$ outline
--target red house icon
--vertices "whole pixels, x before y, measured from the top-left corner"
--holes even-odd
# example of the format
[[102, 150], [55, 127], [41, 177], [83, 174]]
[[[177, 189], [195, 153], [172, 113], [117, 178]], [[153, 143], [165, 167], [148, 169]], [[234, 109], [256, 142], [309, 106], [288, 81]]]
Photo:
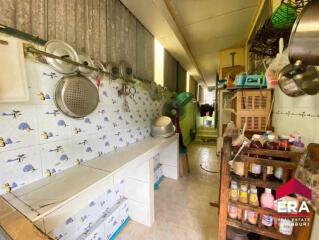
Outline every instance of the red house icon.
[[306, 198], [310, 200], [311, 200], [312, 196], [312, 193], [310, 189], [306, 186], [298, 181], [297, 179], [293, 178], [286, 183], [280, 186], [276, 191], [276, 199], [279, 199], [283, 197], [287, 196], [291, 194], [296, 194], [294, 193], [301, 195]]

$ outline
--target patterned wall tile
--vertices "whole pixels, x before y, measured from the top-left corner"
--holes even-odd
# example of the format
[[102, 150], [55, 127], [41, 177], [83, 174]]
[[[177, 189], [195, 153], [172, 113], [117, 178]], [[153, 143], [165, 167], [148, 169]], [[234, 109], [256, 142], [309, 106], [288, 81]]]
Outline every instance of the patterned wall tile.
[[38, 115], [37, 113], [39, 132], [38, 130], [39, 135], [39, 139], [40, 143], [44, 143], [70, 138], [72, 133], [72, 125], [71, 127], [72, 120], [61, 113], [55, 105], [46, 105], [38, 107]]
[[0, 127], [1, 125], [0, 140], [0, 152], [3, 151], [11, 150], [23, 147], [36, 145], [38, 142], [37, 133], [38, 131], [36, 117], [34, 113], [34, 109], [27, 106], [16, 106], [14, 105], [10, 108], [7, 104], [4, 108], [1, 108]]
[[49, 176], [55, 174], [64, 170], [76, 164], [77, 163], [73, 153], [72, 145], [72, 141], [71, 139], [69, 140], [59, 141], [51, 143], [41, 145], [41, 150], [42, 168], [44, 176]]
[[2, 152], [0, 154], [0, 167], [1, 171], [0, 178], [0, 194], [4, 193], [6, 190], [18, 188], [41, 178], [42, 178], [42, 171], [41, 160], [39, 151], [37, 147], [29, 147], [25, 148], [22, 148], [10, 151]]
[[[122, 85], [115, 81], [103, 81], [99, 88], [100, 101], [97, 108], [93, 113], [82, 119], [69, 118], [59, 111], [54, 102], [54, 94], [57, 82], [63, 75], [52, 70], [48, 65], [26, 60], [26, 68], [31, 101], [21, 104], [0, 104], [0, 124], [1, 128], [0, 135], [0, 194], [4, 193], [4, 184], [8, 183], [8, 187], [17, 188], [43, 177], [49, 176], [82, 162], [121, 148], [141, 140], [149, 136], [151, 120], [160, 114], [162, 103], [151, 101], [147, 91], [138, 88], [134, 96], [127, 97], [129, 104], [130, 112], [123, 112], [123, 99], [117, 95]], [[21, 163], [16, 159], [21, 155], [26, 155]], [[4, 159], [12, 159], [9, 163]]]
[[58, 73], [51, 69], [47, 64], [37, 63], [31, 60], [26, 60], [26, 72], [28, 80], [28, 84], [30, 92], [30, 101], [26, 104], [54, 104], [54, 97], [55, 85], [62, 75]]

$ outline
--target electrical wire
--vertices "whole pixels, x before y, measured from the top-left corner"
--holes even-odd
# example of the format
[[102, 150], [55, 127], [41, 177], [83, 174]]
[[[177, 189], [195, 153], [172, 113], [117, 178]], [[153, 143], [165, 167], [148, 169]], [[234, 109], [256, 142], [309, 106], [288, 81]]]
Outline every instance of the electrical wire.
[[217, 171], [212, 171], [207, 169], [202, 166], [202, 164], [200, 164], [201, 169], [207, 172], [214, 174], [218, 174], [221, 172]]

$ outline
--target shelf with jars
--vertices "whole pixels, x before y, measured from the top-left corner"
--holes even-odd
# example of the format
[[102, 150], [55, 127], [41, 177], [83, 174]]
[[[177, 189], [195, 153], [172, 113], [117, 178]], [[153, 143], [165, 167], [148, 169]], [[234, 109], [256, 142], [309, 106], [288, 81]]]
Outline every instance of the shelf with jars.
[[[253, 137], [249, 147], [245, 147], [241, 149], [232, 146], [232, 137], [225, 137], [222, 153], [221, 172], [219, 222], [219, 239], [226, 239], [227, 228], [232, 227], [273, 239], [288, 240], [309, 239], [313, 217], [313, 212], [311, 208], [308, 216], [309, 222], [308, 227], [293, 226], [290, 220], [282, 217], [278, 212], [278, 203], [281, 199], [275, 200], [276, 192], [282, 185], [292, 179], [301, 157], [302, 153], [285, 150], [285, 141], [279, 142], [284, 146], [273, 148], [266, 144], [276, 144], [270, 136], [270, 141], [260, 144], [258, 139]], [[294, 196], [286, 196], [292, 201], [299, 201], [300, 199]]]

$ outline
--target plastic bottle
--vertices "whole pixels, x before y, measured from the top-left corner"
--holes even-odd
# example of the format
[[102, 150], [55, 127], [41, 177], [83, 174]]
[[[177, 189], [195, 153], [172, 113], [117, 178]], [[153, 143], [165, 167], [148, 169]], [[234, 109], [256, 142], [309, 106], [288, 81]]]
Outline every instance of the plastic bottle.
[[236, 181], [231, 181], [230, 197], [231, 200], [234, 201], [238, 201], [239, 197], [239, 191], [238, 186]]
[[[274, 198], [271, 192], [271, 189], [267, 188], [266, 188], [264, 193], [261, 196], [261, 207], [265, 209], [274, 209]], [[272, 216], [263, 214], [262, 217], [262, 224], [267, 227], [271, 227], [273, 224], [273, 218]]]
[[[249, 199], [249, 204], [253, 206], [259, 206], [259, 202], [258, 198], [257, 191], [256, 187], [252, 186], [250, 190]], [[250, 224], [255, 225], [257, 224], [258, 217], [258, 213], [253, 211], [247, 211], [247, 215], [248, 221]]]
[[[239, 202], [248, 204], [248, 195], [247, 186], [246, 184], [242, 184], [240, 188], [239, 198]], [[240, 209], [242, 208], [238, 208], [237, 211], [237, 217], [240, 221], [242, 218], [243, 210], [244, 212], [244, 218], [246, 221], [247, 215], [247, 211], [245, 210]]]
[[[263, 147], [264, 149], [271, 150], [276, 150], [275, 141], [274, 143], [275, 137], [275, 136], [271, 134], [270, 133], [267, 137], [267, 140], [264, 142]], [[267, 179], [272, 180], [274, 179], [274, 167], [272, 166], [267, 166]], [[274, 159], [273, 158], [269, 156], [268, 157], [264, 157], [270, 160]]]
[[[261, 176], [261, 165], [255, 164], [250, 164], [249, 167], [249, 174], [251, 177], [258, 178]], [[252, 142], [250, 144], [250, 148], [261, 149], [263, 148], [263, 146], [261, 142], [261, 136], [256, 134], [252, 136]], [[248, 156], [258, 158], [259, 156], [255, 154], [251, 154]]]

